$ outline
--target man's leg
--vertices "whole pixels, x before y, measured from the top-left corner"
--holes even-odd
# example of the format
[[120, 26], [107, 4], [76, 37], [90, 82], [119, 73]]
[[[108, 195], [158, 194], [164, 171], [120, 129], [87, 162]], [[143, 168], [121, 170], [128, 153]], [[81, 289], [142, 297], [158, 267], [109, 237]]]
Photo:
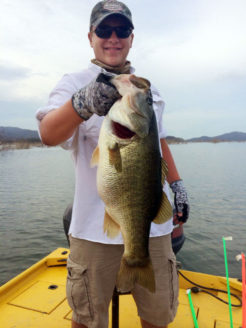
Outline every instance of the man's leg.
[[138, 309], [138, 314], [141, 319], [142, 327], [145, 328], [165, 327], [173, 321], [176, 314], [178, 303], [178, 276], [176, 266], [176, 259], [172, 249], [170, 234], [163, 236], [150, 238], [149, 243], [149, 250], [154, 272], [156, 285], [156, 289], [155, 293], [152, 293], [147, 289], [137, 284], [132, 291], [132, 293]]
[[[142, 319], [141, 318], [141, 322], [142, 328], [167, 328], [167, 326], [161, 326], [163, 327], [157, 326], [155, 326], [149, 323]], [[73, 327], [76, 328], [78, 327]], [[80, 327], [83, 328], [85, 327]], [[78, 328], [80, 328], [79, 326]]]
[[82, 324], [79, 324], [72, 320], [72, 326], [70, 327], [75, 328], [88, 328]]
[[117, 273], [120, 266], [120, 262], [124, 248], [123, 245], [112, 245], [97, 243], [70, 237], [70, 254], [67, 263], [68, 274], [67, 281], [67, 299], [69, 304], [73, 311], [72, 320], [73, 318], [72, 328], [84, 328], [92, 325], [95, 328], [108, 328], [108, 309], [115, 285]]

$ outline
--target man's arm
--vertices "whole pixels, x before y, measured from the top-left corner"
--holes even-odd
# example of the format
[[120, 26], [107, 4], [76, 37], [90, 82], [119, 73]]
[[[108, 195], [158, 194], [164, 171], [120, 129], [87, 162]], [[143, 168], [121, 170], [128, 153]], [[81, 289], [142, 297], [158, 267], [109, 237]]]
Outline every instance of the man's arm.
[[49, 112], [42, 120], [40, 124], [40, 133], [42, 141], [45, 145], [51, 146], [55, 146], [60, 144], [70, 138], [79, 124], [83, 122], [83, 119], [77, 114], [72, 105], [72, 100], [69, 100], [62, 106]]
[[177, 169], [172, 155], [168, 145], [165, 139], [160, 139], [161, 143], [162, 153], [163, 159], [166, 161], [168, 168], [167, 182], [168, 182], [174, 194], [174, 202], [177, 214], [177, 217], [181, 224], [187, 221], [187, 220], [189, 216], [189, 204], [187, 194]]
[[160, 139], [161, 143], [162, 153], [163, 159], [166, 161], [168, 168], [167, 182], [170, 184], [175, 181], [180, 180], [180, 176], [178, 172], [172, 155], [169, 147], [166, 141], [166, 139], [162, 138], [164, 139]]
[[94, 114], [101, 116], [106, 115], [109, 110], [115, 101], [121, 97], [116, 88], [108, 80], [108, 78], [101, 73], [87, 85], [73, 94], [71, 99], [69, 100], [62, 106], [49, 112], [41, 121], [40, 126], [40, 133], [43, 143], [50, 146], [54, 146], [59, 144], [71, 137], [78, 125], [84, 121], [87, 120]]

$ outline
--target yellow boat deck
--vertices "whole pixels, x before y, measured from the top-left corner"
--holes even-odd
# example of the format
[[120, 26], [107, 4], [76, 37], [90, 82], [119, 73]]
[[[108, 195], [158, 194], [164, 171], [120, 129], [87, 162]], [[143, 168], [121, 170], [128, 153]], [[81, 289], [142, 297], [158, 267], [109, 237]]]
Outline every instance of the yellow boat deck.
[[[65, 293], [66, 285], [66, 261], [68, 254], [68, 249], [59, 248], [43, 259], [4, 285], [0, 287], [0, 327], [3, 328], [66, 328], [71, 327], [71, 318], [72, 314], [66, 299]], [[197, 294], [192, 294], [192, 298], [198, 322], [199, 328], [230, 328], [229, 306], [225, 304], [205, 293], [201, 292]], [[173, 323], [168, 326], [170, 328], [185, 328], [194, 327], [193, 321], [186, 291], [192, 285], [180, 276], [180, 281], [179, 306], [177, 315]], [[141, 327], [135, 304], [131, 295], [120, 295], [119, 300], [119, 328], [136, 328]], [[226, 290], [226, 279], [222, 277], [180, 270], [183, 274], [193, 281], [204, 286]], [[242, 320], [242, 311], [241, 307], [232, 307], [233, 328], [240, 328]], [[241, 297], [242, 288], [242, 284], [235, 279], [230, 279], [230, 284], [231, 292], [236, 294]], [[216, 292], [216, 295], [227, 301], [227, 294]], [[238, 301], [232, 298], [232, 303], [238, 304]], [[112, 320], [110, 315], [110, 323], [108, 327], [112, 327]], [[110, 303], [110, 314], [112, 306]]]

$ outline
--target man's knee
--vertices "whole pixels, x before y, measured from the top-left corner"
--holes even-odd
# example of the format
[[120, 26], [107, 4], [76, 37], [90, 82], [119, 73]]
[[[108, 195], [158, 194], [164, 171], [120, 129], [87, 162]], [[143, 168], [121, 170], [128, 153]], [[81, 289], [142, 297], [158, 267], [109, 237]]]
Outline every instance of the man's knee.
[[72, 321], [72, 326], [70, 327], [75, 328], [86, 328], [88, 327], [82, 324], [76, 323], [73, 319]]

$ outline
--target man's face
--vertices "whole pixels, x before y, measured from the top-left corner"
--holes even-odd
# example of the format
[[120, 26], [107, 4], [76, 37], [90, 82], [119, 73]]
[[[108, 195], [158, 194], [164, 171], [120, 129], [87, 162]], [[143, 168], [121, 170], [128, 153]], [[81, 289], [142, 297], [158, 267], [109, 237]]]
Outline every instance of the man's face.
[[[106, 39], [100, 38], [94, 32], [95, 28], [93, 27], [92, 31], [88, 35], [91, 47], [93, 48], [96, 59], [108, 65], [113, 66], [118, 66], [123, 65], [126, 61], [127, 56], [132, 45], [133, 37], [133, 33], [127, 38], [118, 38], [114, 30], [110, 37]], [[119, 27], [123, 27], [127, 25], [124, 19], [119, 17], [112, 16], [105, 19], [100, 25], [100, 26]]]

